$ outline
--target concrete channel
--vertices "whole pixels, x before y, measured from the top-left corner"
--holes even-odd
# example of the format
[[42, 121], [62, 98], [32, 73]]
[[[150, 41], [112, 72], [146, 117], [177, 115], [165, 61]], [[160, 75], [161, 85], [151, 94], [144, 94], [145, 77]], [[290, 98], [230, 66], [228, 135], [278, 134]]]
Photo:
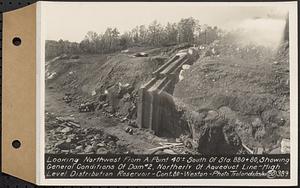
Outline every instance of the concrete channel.
[[175, 102], [174, 104], [173, 94], [175, 86], [179, 79], [179, 74], [182, 69], [182, 66], [186, 64], [192, 64], [195, 58], [195, 53], [188, 51], [184, 53], [179, 53], [172, 57], [165, 63], [155, 71], [152, 74], [153, 76], [151, 80], [140, 87], [139, 96], [137, 118], [137, 122], [139, 127], [149, 129], [154, 131], [156, 135], [161, 135], [163, 131], [168, 131], [168, 129], [176, 129], [176, 118], [173, 117], [176, 116]]

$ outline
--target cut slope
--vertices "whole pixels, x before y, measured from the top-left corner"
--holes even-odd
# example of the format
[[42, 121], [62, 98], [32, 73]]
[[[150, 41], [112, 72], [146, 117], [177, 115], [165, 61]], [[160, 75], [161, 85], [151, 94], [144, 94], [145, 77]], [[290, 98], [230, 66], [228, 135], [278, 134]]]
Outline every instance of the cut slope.
[[174, 95], [188, 105], [194, 110], [200, 112], [204, 110], [216, 110], [222, 112], [229, 120], [229, 124], [234, 126], [235, 130], [241, 138], [243, 143], [254, 149], [262, 146], [267, 153], [279, 146], [280, 142], [283, 138], [289, 138], [289, 69], [286, 44], [282, 44], [280, 53], [270, 58], [266, 57], [255, 59], [247, 58], [236, 55], [223, 54], [221, 50], [217, 56], [208, 56], [197, 62], [188, 70], [185, 70], [183, 74], [184, 80], [176, 84]]
[[81, 55], [79, 59], [69, 59], [65, 60], [59, 59], [47, 66], [48, 75], [54, 74], [53, 78], [47, 80], [47, 86], [64, 89], [70, 92], [79, 92], [86, 95], [91, 95], [95, 90], [97, 94], [114, 85], [119, 83], [133, 85], [137, 88], [150, 77], [151, 73], [161, 64], [164, 59], [157, 57], [138, 57], [134, 58], [124, 54], [113, 54], [111, 55]]

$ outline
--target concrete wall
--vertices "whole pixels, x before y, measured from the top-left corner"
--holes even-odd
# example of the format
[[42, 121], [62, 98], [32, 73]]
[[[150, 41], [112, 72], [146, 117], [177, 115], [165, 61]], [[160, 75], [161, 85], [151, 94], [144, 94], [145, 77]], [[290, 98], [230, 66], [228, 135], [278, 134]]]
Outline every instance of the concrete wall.
[[179, 132], [178, 128], [181, 129], [178, 125], [178, 118], [179, 116], [176, 110], [175, 105], [173, 98], [173, 93], [175, 85], [177, 82], [179, 73], [183, 64], [189, 63], [189, 58], [188, 54], [183, 54], [179, 55], [175, 55], [163, 65], [155, 71], [153, 73], [153, 78], [147, 83], [141, 87], [139, 91], [138, 109], [137, 116], [138, 114], [137, 122], [139, 127], [153, 130], [157, 135], [167, 134], [171, 134], [173, 135]]

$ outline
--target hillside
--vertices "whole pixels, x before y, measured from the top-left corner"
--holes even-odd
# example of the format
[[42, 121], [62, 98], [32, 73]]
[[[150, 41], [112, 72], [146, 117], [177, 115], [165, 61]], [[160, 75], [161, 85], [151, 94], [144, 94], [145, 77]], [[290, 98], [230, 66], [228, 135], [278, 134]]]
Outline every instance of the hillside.
[[[163, 139], [157, 137], [149, 130], [144, 130], [138, 129], [135, 122], [137, 101], [137, 92], [140, 86], [149, 80], [153, 71], [163, 64], [171, 55], [185, 46], [185, 44], [173, 47], [157, 48], [131, 48], [126, 52], [121, 52], [104, 55], [62, 55], [51, 60], [46, 63], [46, 141], [46, 151], [50, 153], [72, 152], [73, 153], [91, 152], [104, 153], [110, 152], [117, 153], [146, 153], [151, 148], [157, 147]], [[92, 151], [91, 148], [95, 142], [93, 137], [97, 137], [104, 135], [100, 142], [112, 142], [103, 144], [107, 148], [100, 151]], [[97, 109], [91, 112], [83, 113], [78, 111], [79, 106], [91, 102]], [[134, 55], [140, 52], [147, 53], [147, 57], [135, 57]], [[69, 122], [79, 126], [68, 129], [64, 129], [66, 124], [70, 126]], [[88, 133], [90, 136], [88, 140], [81, 136], [74, 138], [74, 135], [85, 135]], [[110, 135], [118, 139], [112, 140]], [[83, 140], [87, 140], [82, 144]]]
[[[277, 153], [283, 138], [289, 139], [289, 80], [288, 43], [283, 43], [275, 52], [264, 47], [251, 45], [241, 46], [222, 41], [216, 41], [210, 45], [196, 47], [201, 57], [181, 73], [181, 80], [176, 83], [173, 95], [178, 107], [178, 111], [183, 110], [182, 118], [185, 123], [194, 124], [190, 130], [199, 140], [198, 152], [213, 152], [209, 148], [216, 147], [216, 151], [223, 153], [244, 153], [240, 149], [242, 143], [255, 152], [261, 147], [265, 153]], [[46, 140], [65, 142], [68, 137], [58, 138], [53, 138], [53, 131], [60, 132], [62, 128], [52, 125], [57, 124], [57, 117], [72, 117], [81, 127], [70, 131], [70, 135], [88, 132], [98, 132], [106, 138], [107, 142], [113, 141], [113, 147], [105, 142], [106, 149], [98, 152], [112, 152], [122, 153], [126, 152], [141, 153], [149, 152], [148, 149], [159, 146], [164, 141], [185, 140], [189, 135], [182, 134], [182, 138], [160, 138], [154, 135], [151, 131], [138, 128], [136, 123], [137, 111], [138, 91], [142, 84], [150, 80], [154, 71], [180, 50], [189, 48], [188, 44], [158, 48], [147, 48], [137, 47], [122, 51], [104, 55], [92, 55], [88, 54], [80, 55], [63, 55], [46, 62], [46, 123], [47, 135]], [[91, 136], [91, 140], [84, 145], [83, 149], [92, 147], [94, 142]], [[49, 144], [49, 152], [61, 152], [57, 147], [53, 147]], [[72, 151], [78, 153], [75, 146], [80, 148], [77, 141], [73, 142]], [[224, 121], [216, 118], [215, 113], [225, 117]], [[84, 107], [87, 113], [80, 112], [80, 106]], [[211, 134], [208, 130], [216, 130], [218, 133]], [[110, 140], [112, 134], [117, 140]], [[223, 139], [215, 139], [221, 135]], [[137, 53], [144, 53], [148, 55], [142, 55]], [[92, 152], [98, 151], [86, 150]]]
[[258, 148], [264, 148], [264, 152], [268, 153], [277, 148], [280, 147], [280, 143], [283, 138], [289, 138], [289, 73], [288, 50], [288, 44], [285, 43], [280, 46], [278, 51], [273, 53], [263, 53], [259, 55], [262, 51], [255, 47], [225, 47], [220, 44], [213, 44], [210, 48], [218, 52], [217, 55], [209, 55], [200, 59], [192, 65], [190, 69], [184, 71], [183, 75], [184, 79], [176, 85], [174, 96], [178, 98], [184, 103], [188, 104], [191, 109], [198, 112], [214, 110], [224, 115], [229, 122], [228, 123], [240, 137], [243, 143], [254, 150]]

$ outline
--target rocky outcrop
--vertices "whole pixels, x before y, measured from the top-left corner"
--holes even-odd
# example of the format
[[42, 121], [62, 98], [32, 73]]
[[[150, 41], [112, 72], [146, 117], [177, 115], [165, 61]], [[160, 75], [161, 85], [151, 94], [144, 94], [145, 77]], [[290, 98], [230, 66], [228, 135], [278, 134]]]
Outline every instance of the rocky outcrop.
[[185, 111], [183, 118], [188, 122], [191, 134], [193, 148], [197, 150], [200, 154], [234, 154], [243, 152], [242, 142], [240, 138], [235, 131], [233, 125], [230, 125], [228, 120], [221, 111], [208, 110], [204, 110], [200, 112], [192, 111]]

